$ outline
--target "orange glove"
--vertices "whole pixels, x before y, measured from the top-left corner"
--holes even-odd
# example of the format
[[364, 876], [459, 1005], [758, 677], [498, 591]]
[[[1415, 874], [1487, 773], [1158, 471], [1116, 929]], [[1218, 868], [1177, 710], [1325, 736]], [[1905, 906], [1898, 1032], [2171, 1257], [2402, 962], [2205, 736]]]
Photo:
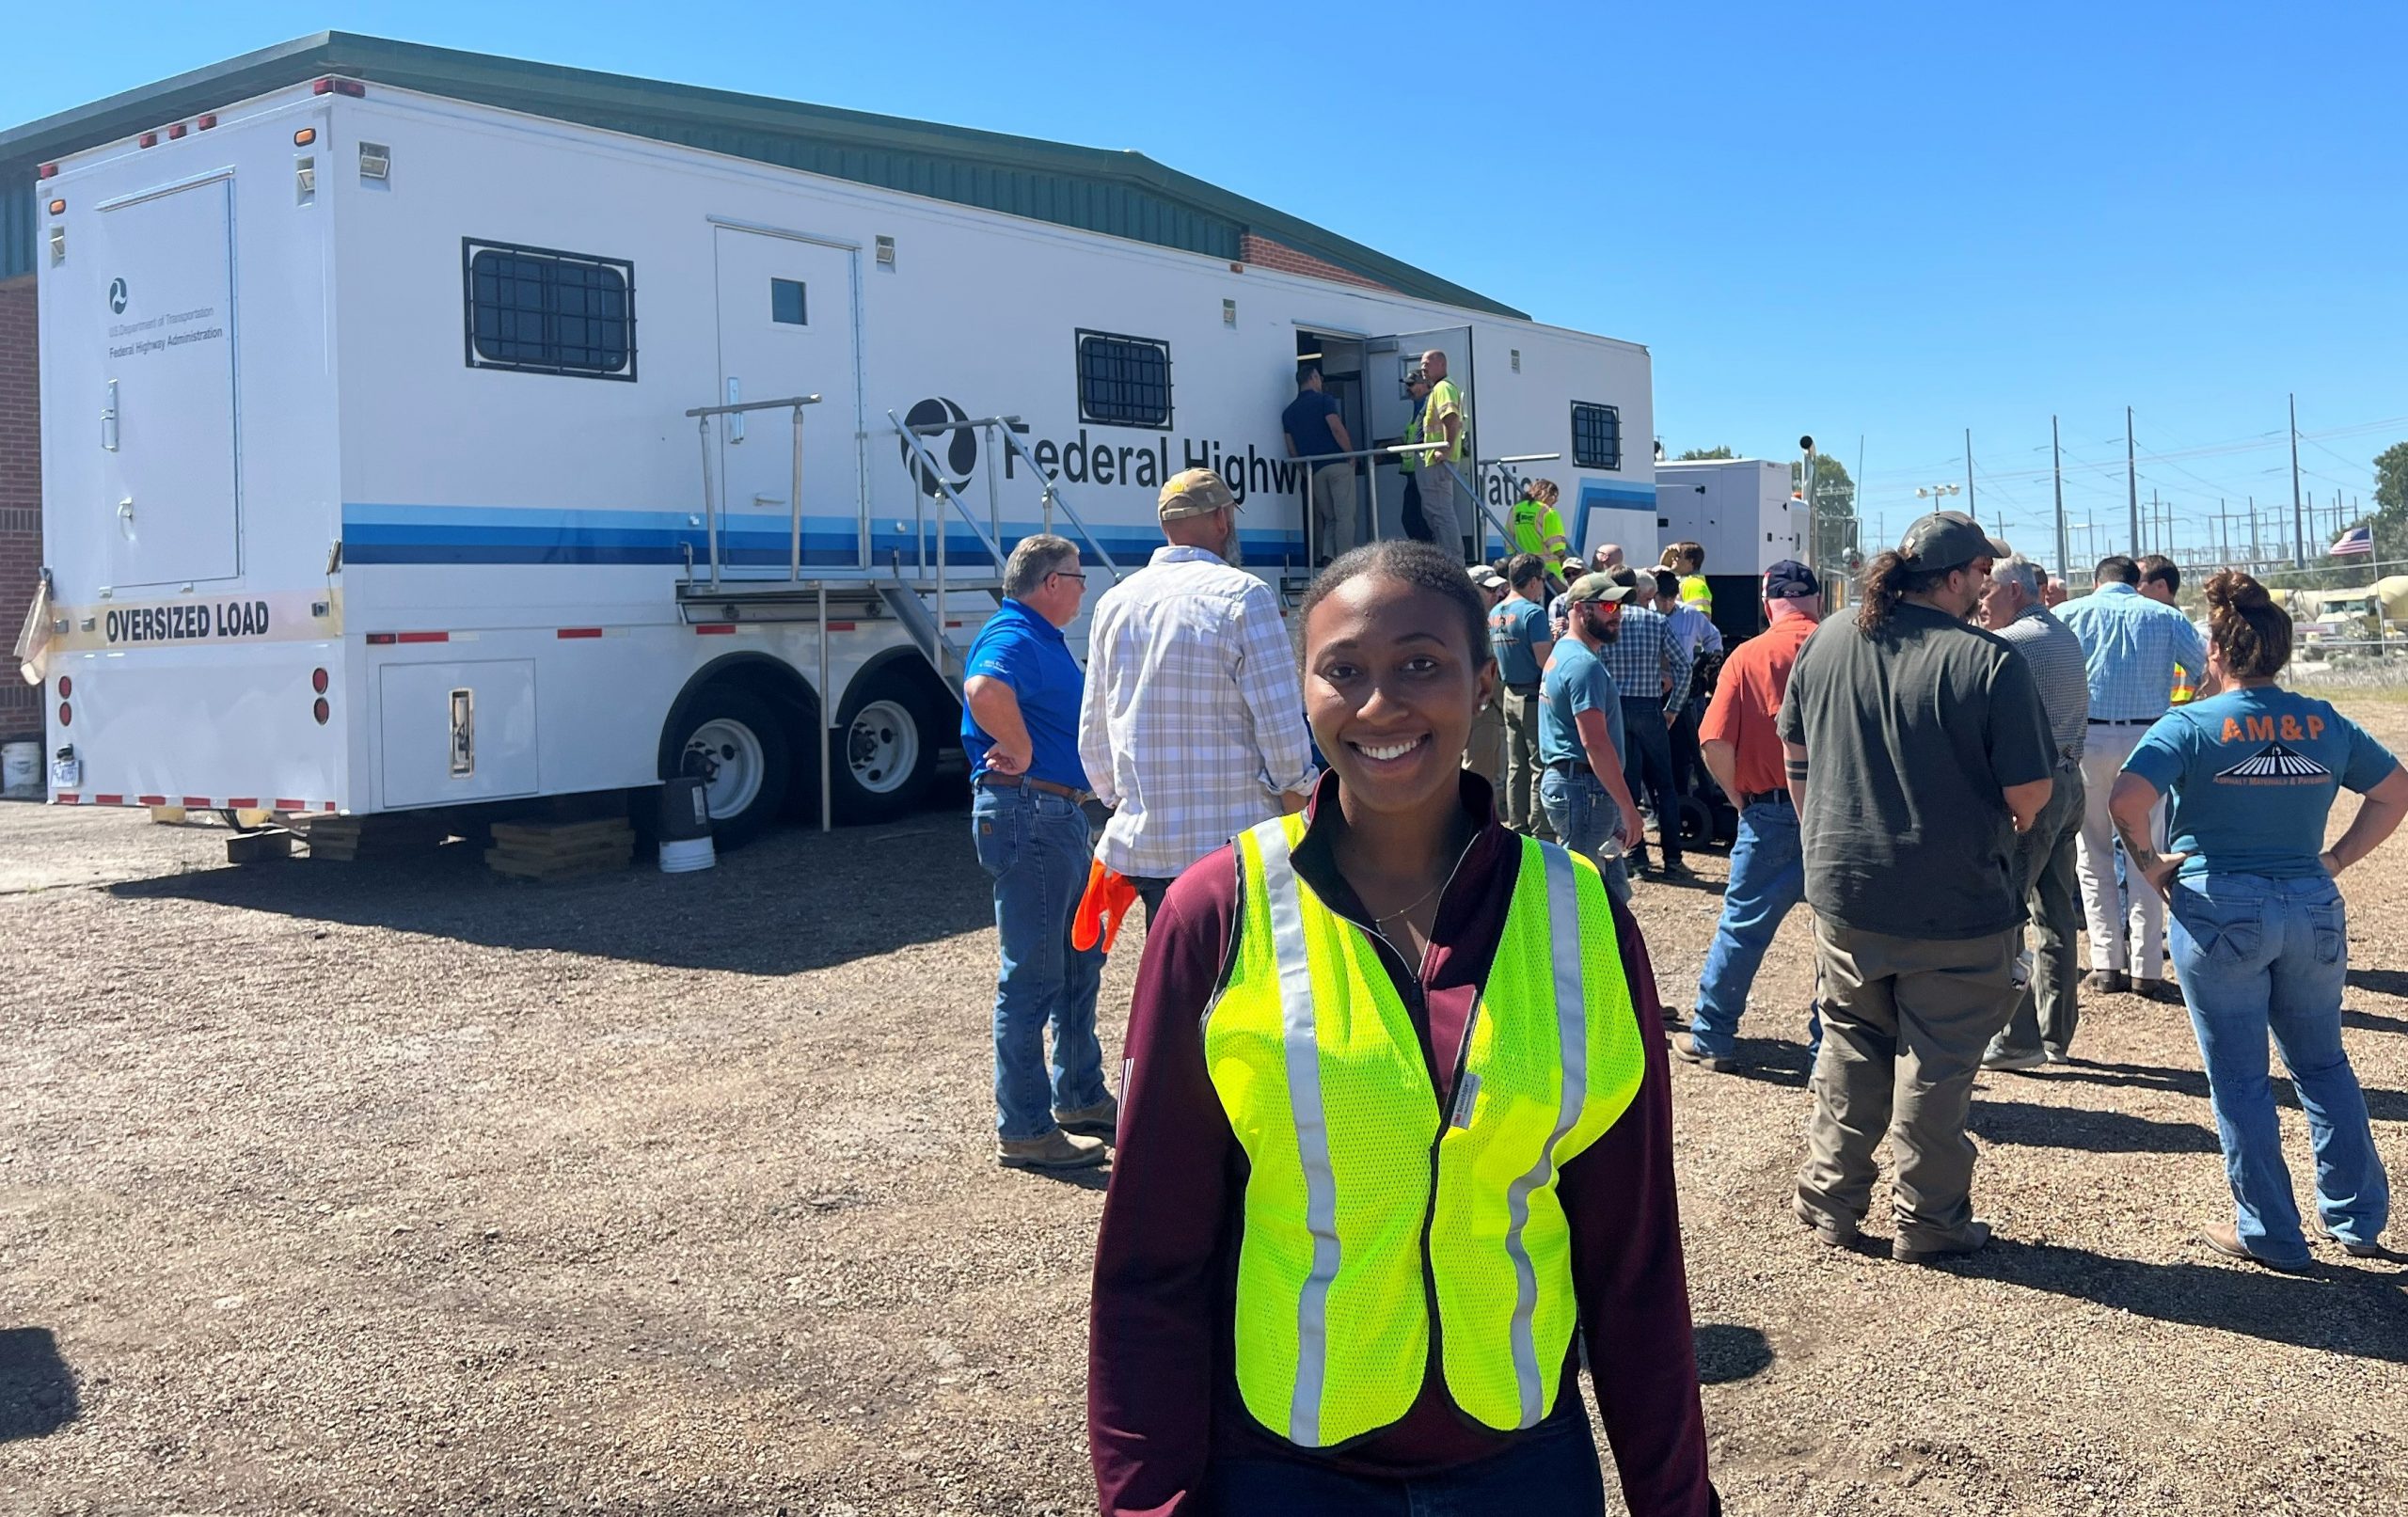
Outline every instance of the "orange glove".
[[1103, 953], [1109, 954], [1124, 916], [1138, 899], [1135, 886], [1125, 877], [1097, 860], [1092, 862], [1089, 880], [1074, 912], [1071, 932], [1072, 946], [1081, 952], [1095, 951], [1100, 940]]

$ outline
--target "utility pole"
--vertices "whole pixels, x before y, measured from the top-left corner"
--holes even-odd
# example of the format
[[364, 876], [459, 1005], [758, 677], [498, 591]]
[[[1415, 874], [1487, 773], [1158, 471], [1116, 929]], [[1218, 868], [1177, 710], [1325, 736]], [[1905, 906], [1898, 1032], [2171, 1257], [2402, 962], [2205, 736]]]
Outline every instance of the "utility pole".
[[1978, 514], [1974, 497], [1973, 466], [1972, 448], [1969, 427], [1965, 431], [1966, 457], [1966, 495], [1969, 515], [1978, 524]]
[[2228, 563], [2230, 555], [2226, 503], [2225, 498], [2220, 498], [2217, 514], [2219, 558]]
[[2250, 525], [2251, 561], [2249, 566], [2251, 573], [2255, 573], [2263, 559], [2259, 519], [2255, 508], [2254, 494], [2246, 498]]
[[2055, 542], [2058, 575], [2070, 585], [2067, 533], [2063, 498], [2062, 457], [2057, 416], [2052, 415], [2052, 422], [2055, 522]]
[[2128, 498], [2131, 521], [2131, 538], [2133, 557], [2137, 558], [2141, 552], [2132, 419], [2132, 407], [2127, 406], [2128, 477]]
[[2305, 531], [2301, 512], [2300, 475], [2298, 461], [2298, 431], [2296, 421], [2296, 401], [2295, 392], [2289, 397], [2291, 469], [2294, 499], [2294, 569], [2305, 568]]
[[2153, 487], [2147, 518], [2148, 531], [2156, 548], [2162, 549], [2163, 545], [2158, 491]]

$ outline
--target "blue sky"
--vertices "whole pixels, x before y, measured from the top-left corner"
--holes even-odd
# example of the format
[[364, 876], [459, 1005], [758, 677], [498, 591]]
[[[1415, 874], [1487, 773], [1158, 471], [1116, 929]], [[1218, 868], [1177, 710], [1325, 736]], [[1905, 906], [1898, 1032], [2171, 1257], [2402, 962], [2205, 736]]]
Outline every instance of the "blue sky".
[[145, 8], [138, 22], [102, 27], [73, 7], [27, 8], [10, 21], [15, 59], [0, 111], [9, 125], [251, 49], [331, 27], [1143, 151], [1563, 324], [1645, 342], [1654, 350], [1657, 426], [1669, 450], [1714, 443], [1784, 457], [1805, 431], [1864, 477], [1863, 514], [1894, 534], [1916, 511], [1913, 486], [1965, 479], [1963, 430], [1972, 428], [1979, 514], [2047, 552], [2049, 416], [2063, 416], [2068, 516], [2124, 545], [2123, 407], [2136, 409], [2142, 493], [2173, 499], [2178, 543], [2213, 542], [2217, 498], [2290, 504], [2285, 395], [2298, 391], [2305, 489], [2321, 502], [2371, 495], [2370, 456], [2408, 433], [2408, 11], [2395, 5], [2034, 4], [2009, 7], [1696, 5], [1087, 6], [715, 4], [225, 4]]

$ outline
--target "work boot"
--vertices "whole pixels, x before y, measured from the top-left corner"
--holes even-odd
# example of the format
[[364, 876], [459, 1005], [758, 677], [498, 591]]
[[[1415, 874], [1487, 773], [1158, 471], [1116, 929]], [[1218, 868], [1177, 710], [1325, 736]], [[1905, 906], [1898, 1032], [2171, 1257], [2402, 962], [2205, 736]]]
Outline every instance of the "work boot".
[[2199, 1230], [2202, 1238], [2214, 1251], [2230, 1258], [2253, 1263], [2280, 1272], [2298, 1273], [2310, 1269], [2311, 1260], [2281, 1261], [2253, 1254], [2241, 1240], [2235, 1225], [2226, 1223], [2210, 1223], [2202, 1225]]
[[1735, 1067], [1735, 1061], [1727, 1057], [1707, 1052], [1699, 1047], [1692, 1034], [1684, 1032], [1674, 1034], [1670, 1040], [1672, 1051], [1681, 1059], [1714, 1073], [1731, 1073]]
[[2131, 986], [2131, 992], [2146, 1000], [2162, 1003], [2179, 1003], [2180, 993], [2163, 978], [2140, 977], [2132, 980]]
[[1928, 1245], [1910, 1245], [1902, 1239], [1893, 1240], [1892, 1256], [1894, 1261], [1917, 1265], [1925, 1265], [1978, 1252], [1987, 1246], [1991, 1237], [1991, 1226], [1987, 1222], [1972, 1221], [1956, 1240]]
[[998, 1162], [1005, 1167], [1038, 1170], [1075, 1170], [1101, 1164], [1107, 1159], [1106, 1145], [1099, 1138], [1073, 1135], [1058, 1128], [1037, 1139], [999, 1139], [997, 1145]]
[[2003, 1072], [2021, 1072], [2036, 1068], [2053, 1061], [2043, 1050], [2014, 1051], [1994, 1044], [1984, 1054], [1981, 1063], [1983, 1069]]
[[2110, 969], [2096, 969], [2082, 980], [2081, 988], [2093, 993], [2123, 993], [2129, 988], [2128, 976], [2124, 971]]
[[1101, 1138], [1108, 1143], [1115, 1139], [1119, 1108], [1117, 1100], [1108, 1093], [1101, 1102], [1075, 1109], [1057, 1109], [1052, 1114], [1060, 1128], [1072, 1133]]

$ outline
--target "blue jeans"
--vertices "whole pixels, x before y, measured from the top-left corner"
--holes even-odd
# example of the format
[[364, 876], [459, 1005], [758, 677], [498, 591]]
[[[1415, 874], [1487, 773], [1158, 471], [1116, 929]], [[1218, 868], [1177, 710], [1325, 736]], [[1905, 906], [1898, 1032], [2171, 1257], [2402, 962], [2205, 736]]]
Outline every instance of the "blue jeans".
[[[1568, 850], [1595, 859], [1599, 848], [1617, 833], [1621, 818], [1618, 805], [1592, 770], [1584, 765], [1569, 773], [1552, 765], [1541, 773], [1538, 788], [1540, 803], [1557, 840]], [[1631, 890], [1624, 864], [1619, 855], [1611, 860], [1597, 860], [1609, 897], [1627, 907]]]
[[1576, 1391], [1546, 1420], [1513, 1437], [1505, 1451], [1442, 1475], [1394, 1481], [1340, 1473], [1298, 1458], [1220, 1459], [1211, 1466], [1202, 1511], [1210, 1517], [1602, 1517], [1606, 1509], [1602, 1470], [1587, 1416]]
[[2236, 1210], [2239, 1238], [2254, 1255], [2278, 1262], [2302, 1262], [2309, 1256], [2281, 1150], [2275, 1106], [2269, 1084], [2268, 1035], [2279, 1049], [2306, 1119], [2314, 1155], [2319, 1212], [2329, 1231], [2345, 1241], [2373, 1243], [2387, 1224], [2388, 1181], [2373, 1146], [2366, 1099], [2342, 1047], [2340, 1011], [2347, 963], [2347, 921], [2341, 895], [2329, 877], [2280, 880], [2247, 875], [2221, 875], [2178, 883], [2171, 895], [2172, 942], [2178, 978], [2199, 1043]]
[[1753, 980], [1780, 924], [1804, 896], [1804, 877], [1798, 818], [1786, 798], [1752, 804], [1741, 812], [1719, 922], [1703, 964], [1690, 1031], [1698, 1051], [1710, 1056], [1730, 1057]]
[[[1056, 1127], [1051, 1112], [1098, 1105], [1107, 1095], [1094, 1020], [1103, 955], [1074, 950], [1069, 940], [1072, 916], [1085, 885], [1092, 855], [1087, 822], [1082, 810], [1069, 798], [1033, 789], [978, 785], [973, 808], [974, 839], [980, 862], [992, 878], [1001, 962], [993, 1016], [998, 1136], [1005, 1139], [1040, 1139]], [[1050, 1108], [1042, 1034], [1049, 1020], [1054, 1032]]]
[[1682, 860], [1681, 812], [1671, 756], [1671, 737], [1663, 708], [1658, 701], [1635, 699], [1626, 695], [1622, 698], [1625, 737], [1624, 778], [1634, 800], [1646, 800], [1655, 809], [1663, 858], [1668, 864], [1676, 864]]

